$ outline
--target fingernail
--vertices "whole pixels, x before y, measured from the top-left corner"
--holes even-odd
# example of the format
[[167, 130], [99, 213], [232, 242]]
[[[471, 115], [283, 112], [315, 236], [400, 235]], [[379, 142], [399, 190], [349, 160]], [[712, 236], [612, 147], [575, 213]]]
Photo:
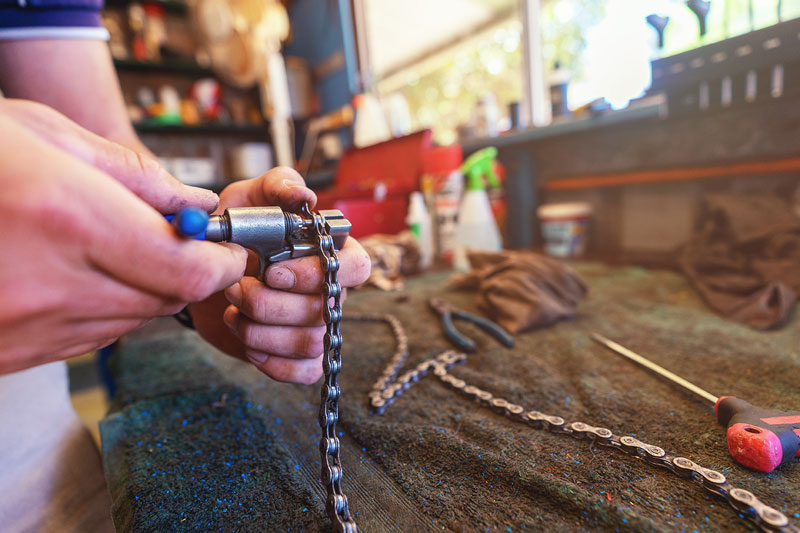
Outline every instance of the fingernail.
[[266, 277], [267, 283], [270, 287], [278, 289], [290, 289], [295, 286], [296, 280], [294, 272], [288, 268], [280, 266], [276, 266], [268, 268]]
[[200, 187], [191, 186], [187, 186], [198, 199], [204, 204], [200, 207], [209, 211], [213, 211], [219, 204], [219, 197], [216, 193]]
[[257, 366], [263, 365], [270, 355], [258, 352], [253, 353], [249, 353], [247, 356], [250, 361]]
[[288, 179], [284, 179], [282, 183], [284, 188], [290, 191], [298, 190], [305, 191], [309, 190], [307, 186], [303, 183]]
[[232, 332], [236, 333], [236, 323], [238, 312], [233, 308], [229, 307], [223, 314], [223, 322]]
[[242, 291], [240, 283], [236, 283], [224, 290], [224, 294], [229, 303], [230, 303], [237, 307], [241, 307], [242, 297]]

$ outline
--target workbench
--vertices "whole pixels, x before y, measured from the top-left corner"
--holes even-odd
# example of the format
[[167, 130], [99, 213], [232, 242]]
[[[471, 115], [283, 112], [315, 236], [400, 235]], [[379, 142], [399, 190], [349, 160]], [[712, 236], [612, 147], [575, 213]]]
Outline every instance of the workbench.
[[[345, 491], [360, 531], [518, 531], [522, 530], [747, 531], [754, 528], [725, 503], [696, 484], [618, 452], [516, 423], [466, 399], [430, 375], [406, 391], [383, 415], [369, 414], [367, 394], [395, 349], [389, 328], [379, 323], [345, 322], [339, 431]], [[530, 409], [606, 428], [659, 446], [723, 473], [734, 485], [747, 489], [796, 521], [800, 515], [800, 461], [764, 475], [739, 467], [727, 453], [724, 429], [716, 423], [711, 406], [589, 340], [588, 333], [598, 331], [716, 394], [734, 395], [765, 407], [800, 408], [798, 316], [781, 332], [757, 332], [718, 317], [706, 308], [680, 274], [583, 262], [574, 266], [590, 290], [573, 321], [517, 336], [515, 349], [505, 349], [474, 327], [457, 325], [479, 344], [479, 351], [451, 370], [455, 376]], [[110, 412], [101, 425], [104, 464], [113, 502], [113, 515], [118, 531], [328, 531], [319, 471], [318, 388], [273, 383], [246, 364], [216, 352], [189, 330], [158, 322], [123, 341], [111, 361], [118, 388]], [[426, 299], [436, 294], [464, 309], [475, 310], [475, 294], [447, 290], [445, 273], [409, 279], [404, 293], [386, 293], [371, 289], [350, 292], [343, 314], [392, 312], [404, 323], [411, 340], [406, 369], [449, 348]]]
[[[542, 245], [536, 210], [542, 203], [587, 201], [593, 208], [587, 252], [590, 257], [630, 264], [676, 267], [676, 250], [691, 238], [704, 195], [717, 192], [770, 192], [789, 198], [800, 184], [800, 159], [794, 130], [800, 117], [800, 84], [794, 83], [782, 97], [691, 113], [668, 114], [664, 106], [643, 101], [630, 108], [587, 118], [564, 118], [560, 123], [462, 144], [465, 155], [490, 145], [498, 147], [498, 160], [506, 167], [507, 231], [503, 241], [507, 248], [524, 249]], [[800, 78], [800, 63], [795, 70]]]

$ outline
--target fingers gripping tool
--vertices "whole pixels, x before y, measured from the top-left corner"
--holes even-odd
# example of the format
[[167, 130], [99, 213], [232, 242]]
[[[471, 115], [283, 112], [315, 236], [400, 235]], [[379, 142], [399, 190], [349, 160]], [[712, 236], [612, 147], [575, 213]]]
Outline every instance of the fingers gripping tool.
[[[288, 212], [277, 206], [228, 208], [220, 215], [210, 215], [197, 208], [185, 208], [175, 215], [166, 216], [181, 237], [218, 242], [229, 242], [238, 244], [252, 251], [257, 255], [259, 262], [258, 278], [263, 280], [266, 269], [273, 263], [317, 254], [316, 232], [311, 213], [306, 203], [299, 214]], [[340, 250], [349, 236], [351, 224], [339, 210], [322, 210], [318, 212], [323, 218], [333, 240], [335, 250]]]

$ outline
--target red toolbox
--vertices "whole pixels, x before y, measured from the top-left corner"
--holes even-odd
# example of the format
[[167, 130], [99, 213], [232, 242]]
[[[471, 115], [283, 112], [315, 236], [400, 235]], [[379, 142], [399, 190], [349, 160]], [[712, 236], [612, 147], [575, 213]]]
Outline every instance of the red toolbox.
[[343, 156], [339, 164], [333, 184], [330, 188], [317, 192], [319, 209], [340, 209], [352, 224], [351, 234], [356, 238], [375, 233], [398, 233], [406, 228], [405, 218], [407, 211], [409, 194], [419, 189], [423, 157], [431, 148], [431, 130], [424, 130], [410, 135], [394, 139], [364, 148], [351, 148]]

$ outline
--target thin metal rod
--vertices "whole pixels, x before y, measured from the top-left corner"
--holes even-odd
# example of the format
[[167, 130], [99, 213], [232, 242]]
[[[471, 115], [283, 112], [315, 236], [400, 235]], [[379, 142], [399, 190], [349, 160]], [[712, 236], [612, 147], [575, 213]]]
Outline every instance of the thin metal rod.
[[523, 55], [523, 88], [522, 111], [521, 111], [523, 126], [528, 127], [546, 125], [550, 119], [549, 110], [550, 104], [545, 82], [544, 58], [542, 54], [542, 21], [541, 8], [542, 0], [520, 0], [519, 2], [522, 25]]
[[718, 397], [693, 384], [636, 353], [613, 341], [597, 333], [592, 333], [591, 336], [593, 340], [647, 368], [693, 392], [714, 404], [718, 401]]

